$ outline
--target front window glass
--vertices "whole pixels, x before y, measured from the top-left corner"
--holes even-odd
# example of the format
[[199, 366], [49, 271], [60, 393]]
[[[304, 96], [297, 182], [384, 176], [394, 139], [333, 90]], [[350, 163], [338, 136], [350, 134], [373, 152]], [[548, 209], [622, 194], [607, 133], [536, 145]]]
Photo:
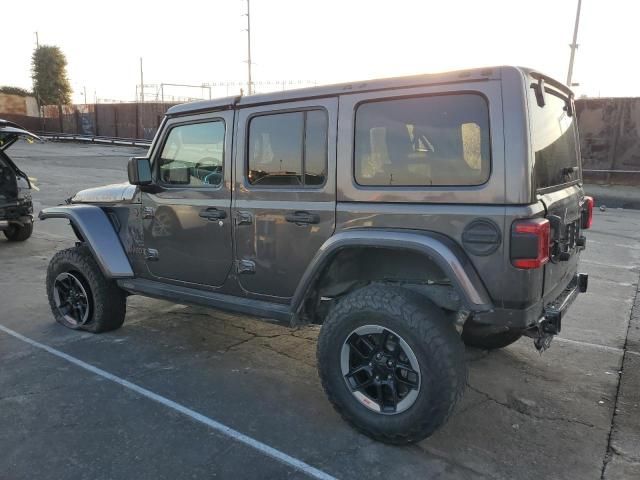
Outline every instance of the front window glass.
[[490, 143], [488, 106], [483, 97], [473, 94], [458, 94], [382, 101], [366, 103], [360, 106], [356, 111], [355, 162], [356, 182], [368, 186], [401, 186], [480, 185], [488, 180], [490, 169]]
[[209, 186], [219, 186], [223, 179], [223, 162], [225, 125], [223, 121], [218, 121], [176, 126], [171, 129], [159, 159], [159, 175], [161, 183], [173, 185], [204, 187]]

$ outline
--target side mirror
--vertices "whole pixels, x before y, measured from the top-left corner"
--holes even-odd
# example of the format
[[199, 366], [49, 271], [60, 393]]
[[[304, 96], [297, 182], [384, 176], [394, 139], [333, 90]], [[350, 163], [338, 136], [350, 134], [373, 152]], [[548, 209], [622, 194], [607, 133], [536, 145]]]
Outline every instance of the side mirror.
[[151, 168], [149, 159], [145, 157], [133, 157], [129, 159], [128, 168], [128, 176], [129, 182], [133, 185], [148, 185], [152, 183]]

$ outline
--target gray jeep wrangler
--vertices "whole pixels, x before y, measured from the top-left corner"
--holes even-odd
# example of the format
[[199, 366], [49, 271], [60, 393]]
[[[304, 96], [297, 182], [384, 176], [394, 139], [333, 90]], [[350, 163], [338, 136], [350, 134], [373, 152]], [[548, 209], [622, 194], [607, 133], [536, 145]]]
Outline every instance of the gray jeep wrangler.
[[578, 257], [586, 242], [583, 231], [591, 226], [593, 199], [584, 196], [572, 91], [562, 84], [528, 68], [502, 67], [397, 78], [191, 103], [170, 108], [146, 158], [131, 158], [128, 169], [130, 183], [81, 191], [62, 206], [44, 209], [39, 218], [67, 217], [79, 240], [77, 246], [54, 255], [46, 277], [48, 297], [56, 320], [67, 327], [98, 333], [118, 328], [124, 323], [127, 295], [136, 294], [265, 317], [291, 325], [321, 324], [317, 353], [320, 378], [330, 401], [347, 422], [376, 439], [399, 445], [424, 439], [445, 423], [464, 390], [467, 378], [463, 343], [490, 349], [503, 347], [526, 335], [542, 350], [559, 331], [565, 310], [587, 286], [587, 276], [578, 272]]

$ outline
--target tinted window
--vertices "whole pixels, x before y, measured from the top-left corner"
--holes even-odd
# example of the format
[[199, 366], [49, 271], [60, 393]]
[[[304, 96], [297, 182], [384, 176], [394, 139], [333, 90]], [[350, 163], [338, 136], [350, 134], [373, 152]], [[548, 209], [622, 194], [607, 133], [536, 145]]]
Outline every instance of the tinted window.
[[461, 94], [382, 101], [362, 104], [356, 111], [355, 154], [355, 177], [358, 184], [382, 186], [480, 185], [488, 179], [490, 170], [490, 146], [488, 106], [482, 96], [471, 94]]
[[323, 111], [308, 111], [306, 115], [305, 142], [305, 156], [304, 160], [305, 172], [305, 185], [323, 185], [326, 177], [327, 159], [327, 114]]
[[549, 93], [545, 94], [545, 107], [539, 107], [537, 103], [534, 90], [531, 88], [529, 101], [532, 143], [535, 155], [534, 160], [534, 170], [536, 186], [539, 189], [560, 185], [579, 179], [579, 161], [576, 143], [576, 127], [575, 117], [568, 115], [565, 100]]
[[158, 163], [160, 181], [165, 184], [187, 186], [219, 186], [222, 182], [225, 124], [221, 121], [175, 126], [170, 131], [161, 153]]
[[327, 117], [325, 111], [313, 110], [309, 111], [265, 115], [252, 118], [249, 125], [248, 178], [250, 184], [260, 186], [318, 186], [324, 183], [326, 176], [327, 150]]

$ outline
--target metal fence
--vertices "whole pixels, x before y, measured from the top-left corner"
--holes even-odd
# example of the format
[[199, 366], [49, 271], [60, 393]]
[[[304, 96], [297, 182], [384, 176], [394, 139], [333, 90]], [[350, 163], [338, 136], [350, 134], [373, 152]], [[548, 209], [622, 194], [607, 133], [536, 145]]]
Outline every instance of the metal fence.
[[65, 134], [152, 140], [166, 111], [174, 103], [137, 102], [139, 103], [109, 103], [66, 105], [59, 106], [55, 105], [44, 106], [41, 110], [42, 117], [31, 117], [23, 115], [16, 115], [2, 114], [3, 118], [20, 124], [30, 130], [55, 134]]

